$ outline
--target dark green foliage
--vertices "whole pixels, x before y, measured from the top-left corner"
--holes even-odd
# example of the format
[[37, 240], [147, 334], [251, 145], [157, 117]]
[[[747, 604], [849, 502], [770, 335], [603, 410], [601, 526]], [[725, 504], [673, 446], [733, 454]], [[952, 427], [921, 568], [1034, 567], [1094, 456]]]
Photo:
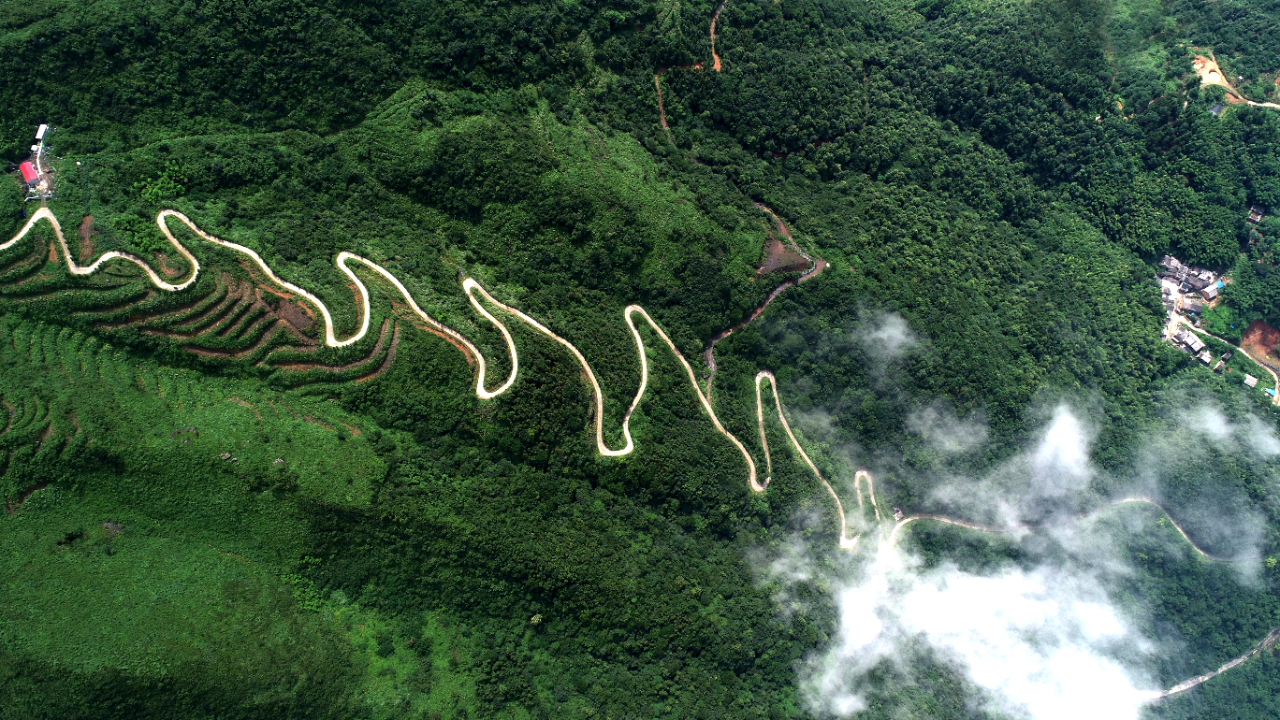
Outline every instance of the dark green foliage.
[[[1165, 317], [1151, 274], [1162, 252], [1233, 273], [1210, 327], [1280, 317], [1276, 221], [1245, 225], [1249, 204], [1280, 205], [1280, 123], [1274, 110], [1238, 106], [1210, 115], [1221, 89], [1199, 87], [1187, 42], [1208, 47], [1256, 100], [1277, 61], [1277, 9], [1264, 3], [1032, 2], [833, 3], [828, 0], [527, 3], [161, 2], [10, 4], [0, 10], [1, 155], [23, 157], [35, 122], [50, 121], [60, 184], [51, 206], [76, 248], [78, 218], [94, 214], [94, 250], [174, 255], [152, 222], [160, 208], [177, 207], [205, 230], [256, 250], [280, 275], [324, 299], [343, 338], [360, 326], [348, 279], [332, 266], [343, 249], [373, 258], [403, 280], [425, 310], [471, 338], [487, 356], [491, 388], [510, 370], [499, 334], [471, 309], [457, 284], [466, 275], [573, 342], [590, 361], [605, 391], [605, 442], [613, 448], [640, 374], [623, 308], [643, 304], [702, 376], [700, 354], [711, 336], [740, 322], [789, 276], [754, 272], [775, 210], [805, 249], [831, 263], [820, 276], [785, 291], [760, 318], [718, 345], [713, 401], [726, 426], [762, 460], [752, 404], [754, 373], [768, 368], [819, 467], [838, 481], [868, 458], [892, 458], [877, 479], [882, 505], [929, 509], [929, 471], [984, 472], [1023, 447], [1037, 408], [1065, 395], [1096, 407], [1099, 497], [1142, 461], [1142, 439], [1171, 424], [1169, 408], [1207, 391], [1240, 422], [1244, 407], [1274, 424], [1275, 411], [1157, 341]], [[150, 293], [140, 272], [121, 264], [81, 279], [46, 261], [46, 229], [0, 255], [0, 394], [18, 418], [0, 437], [0, 489], [13, 502], [38, 485], [0, 531], [12, 578], [0, 603], [0, 717], [801, 717], [795, 668], [829, 643], [837, 621], [828, 589], [801, 582], [805, 610], [783, 618], [747, 558], [775, 552], [805, 516], [820, 520], [803, 534], [832, 547], [834, 511], [769, 419], [775, 478], [765, 496], [750, 493], [741, 456], [709, 424], [679, 365], [649, 329], [650, 392], [633, 417], [634, 456], [598, 458], [588, 386], [565, 349], [512, 320], [522, 370], [510, 393], [492, 402], [474, 398], [474, 362], [399, 314], [397, 355], [372, 353], [379, 325], [401, 300], [370, 272], [356, 271], [373, 292], [374, 332], [352, 347], [300, 352], [285, 338], [248, 357], [198, 357], [136, 313], [194, 313], [184, 305], [214, 292], [216, 272], [247, 281], [240, 258], [170, 225], [206, 268], [190, 294]], [[1225, 568], [1197, 563], [1149, 522], [1124, 545], [1136, 573], [1120, 592], [1127, 607], [1188, 647], [1156, 669], [1163, 683], [1211, 669], [1255, 643], [1277, 619], [1274, 566], [1250, 587]], [[1190, 533], [1217, 553], [1237, 552], [1239, 537], [1214, 531], [1219, 515], [1259, 517], [1263, 557], [1279, 555], [1273, 463], [1215, 451], [1156, 482]], [[969, 681], [919, 647], [911, 676], [887, 665], [872, 672], [869, 717], [973, 717]], [[1151, 712], [1155, 717], [1263, 717], [1276, 704], [1272, 655]], [[976, 572], [1037, 560], [1024, 545], [927, 527], [913, 541], [929, 564], [955, 562]], [[911, 413], [938, 406], [988, 422], [989, 442], [945, 458], [910, 430]], [[918, 341], [890, 360], [866, 340], [885, 311], [904, 317]], [[7, 239], [34, 207], [7, 178], [0, 186], [0, 232]], [[721, 72], [711, 71], [709, 23], [715, 8]], [[233, 339], [216, 336], [197, 349], [238, 352]], [[290, 371], [286, 361], [355, 369]], [[661, 84], [668, 130], [660, 128], [655, 82]], [[124, 641], [93, 634], [124, 624]], [[94, 589], [120, 587], [119, 603]]]

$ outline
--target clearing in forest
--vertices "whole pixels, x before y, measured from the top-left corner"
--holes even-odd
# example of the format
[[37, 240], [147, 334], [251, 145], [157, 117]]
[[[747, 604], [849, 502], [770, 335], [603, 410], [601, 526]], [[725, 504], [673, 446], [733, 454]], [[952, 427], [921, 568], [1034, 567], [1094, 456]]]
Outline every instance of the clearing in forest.
[[776, 272], [804, 271], [809, 267], [809, 260], [799, 253], [786, 245], [772, 233], [769, 233], [763, 251], [763, 256], [757, 271], [758, 276]]
[[1280, 331], [1261, 320], [1255, 320], [1249, 324], [1243, 336], [1240, 347], [1260, 362], [1274, 369], [1280, 369], [1280, 359], [1277, 355], [1277, 347], [1280, 343]]
[[1219, 85], [1228, 89], [1231, 93], [1236, 94], [1235, 90], [1226, 80], [1216, 60], [1211, 57], [1196, 55], [1193, 62], [1197, 73], [1201, 80], [1202, 85]]
[[93, 228], [94, 220], [94, 215], [86, 215], [82, 220], [79, 226], [79, 236], [80, 240], [78, 250], [79, 254], [78, 261], [82, 263], [87, 262], [93, 257], [94, 249], [94, 244], [93, 237], [99, 233]]
[[1225, 100], [1228, 104], [1247, 104], [1253, 106], [1280, 109], [1280, 104], [1268, 102], [1257, 102], [1248, 100], [1228, 82], [1223, 72], [1214, 58], [1196, 55], [1193, 63], [1202, 85], [1218, 85], [1228, 90]]

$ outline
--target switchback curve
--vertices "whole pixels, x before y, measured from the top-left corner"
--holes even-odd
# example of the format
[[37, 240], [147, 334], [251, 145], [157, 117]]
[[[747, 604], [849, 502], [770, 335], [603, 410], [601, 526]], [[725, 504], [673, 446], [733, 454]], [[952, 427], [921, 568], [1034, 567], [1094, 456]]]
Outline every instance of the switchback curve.
[[[73, 275], [90, 275], [114, 258], [138, 265], [157, 288], [174, 293], [194, 285], [201, 269], [198, 259], [172, 235], [165, 221], [174, 217], [204, 241], [240, 253], [254, 262], [271, 282], [299, 296], [316, 308], [324, 321], [325, 346], [342, 347], [356, 343], [369, 332], [371, 317], [370, 291], [350, 267], [357, 262], [383, 278], [399, 292], [415, 315], [433, 330], [447, 337], [477, 359], [475, 393], [482, 401], [495, 398], [510, 390], [518, 375], [519, 359], [514, 340], [506, 326], [479, 302], [477, 295], [567, 348], [581, 366], [591, 385], [594, 405], [596, 449], [602, 457], [628, 456], [636, 448], [628, 423], [646, 392], [649, 372], [645, 347], [634, 318], [637, 314], [659, 336], [679, 362], [701, 404], [717, 431], [730, 441], [742, 455], [748, 469], [748, 486], [756, 493], [764, 493], [770, 478], [762, 484], [757, 479], [757, 468], [749, 450], [719, 420], [707, 394], [702, 391], [692, 367], [663, 330], [640, 305], [628, 305], [622, 314], [635, 342], [641, 367], [641, 383], [621, 423], [625, 444], [620, 449], [611, 449], [604, 443], [604, 397], [599, 381], [585, 357], [574, 345], [522, 311], [498, 301], [473, 278], [463, 278], [462, 287], [474, 309], [498, 329], [507, 348], [511, 363], [510, 375], [494, 390], [486, 387], [487, 362], [478, 348], [460, 333], [433, 318], [420, 307], [400, 280], [379, 264], [347, 251], [340, 252], [335, 259], [336, 267], [354, 284], [360, 299], [360, 328], [351, 337], [338, 339], [330, 310], [317, 296], [279, 277], [253, 249], [207, 234], [181, 212], [165, 208], [157, 214], [155, 222], [172, 247], [191, 265], [190, 277], [179, 283], [167, 283], [142, 257], [119, 251], [108, 251], [87, 267], [76, 264], [56, 216], [46, 207], [40, 207], [14, 237], [0, 245], [0, 252], [18, 243], [41, 220], [49, 221]], [[762, 402], [758, 384], [767, 376], [774, 391], [775, 404], [790, 443], [834, 499], [841, 526], [840, 548], [856, 547], [857, 537], [849, 538], [844, 510], [838, 496], [801, 447], [782, 412], [773, 375], [766, 371], [757, 376], [757, 413], [764, 442]], [[855, 489], [865, 478], [872, 493], [871, 476], [864, 470], [855, 475]]]
[[[254, 261], [271, 281], [307, 300], [321, 313], [325, 326], [325, 345], [332, 347], [349, 346], [366, 336], [370, 326], [371, 302], [368, 290], [347, 263], [358, 262], [385, 279], [399, 291], [412, 311], [431, 328], [456, 341], [476, 358], [478, 366], [475, 392], [481, 400], [496, 398], [511, 388], [518, 374], [518, 354], [513, 338], [505, 326], [478, 302], [475, 293], [567, 348], [582, 367], [591, 384], [595, 406], [597, 451], [604, 457], [628, 456], [635, 448], [628, 421], [644, 395], [649, 380], [646, 349], [632, 316], [639, 314], [668, 347], [684, 369], [689, 382], [716, 429], [740, 451], [748, 467], [748, 486], [755, 492], [763, 494], [771, 480], [771, 461], [764, 426], [762, 383], [768, 381], [775, 400], [775, 409], [790, 443], [832, 497], [840, 520], [840, 549], [856, 548], [861, 533], [849, 537], [845, 513], [838, 495], [800, 445], [783, 413], [775, 376], [763, 370], [755, 378], [758, 429], [766, 458], [766, 479], [759, 483], [755, 462], [744, 445], [724, 427], [698, 383], [692, 367], [657, 323], [638, 304], [625, 307], [623, 317], [635, 340], [641, 366], [641, 383], [623, 421], [624, 446], [616, 451], [607, 447], [603, 439], [604, 394], [589, 363], [574, 345], [524, 313], [495, 299], [473, 278], [464, 278], [462, 287], [474, 309], [495, 325], [502, 335], [511, 359], [511, 371], [507, 379], [492, 392], [485, 387], [486, 363], [480, 350], [462, 335], [431, 317], [418, 305], [406, 287], [385, 268], [365, 258], [345, 251], [339, 253], [334, 264], [354, 283], [360, 296], [361, 328], [349, 338], [338, 340], [329, 310], [318, 297], [276, 275], [255, 250], [206, 234], [181, 212], [168, 209], [158, 212], [155, 222], [168, 241], [191, 265], [190, 277], [179, 283], [168, 283], [146, 261], [132, 254], [119, 251], [108, 251], [88, 266], [76, 264], [56, 216], [46, 207], [40, 207], [14, 237], [0, 245], [1, 252], [23, 239], [41, 219], [50, 222], [72, 275], [91, 276], [108, 261], [118, 259], [138, 265], [157, 288], [174, 293], [194, 285], [200, 271], [199, 260], [171, 234], [164, 220], [175, 217], [203, 240], [242, 254]], [[1238, 665], [1264, 649], [1275, 645], [1280, 636], [1275, 630], [1257, 647], [1213, 672], [1193, 678], [1170, 689], [1152, 695], [1153, 701], [1190, 689]], [[933, 520], [985, 532], [1002, 533], [1034, 528], [1029, 525], [1016, 525], [1004, 528], [992, 527], [938, 515], [915, 515], [899, 521], [890, 532], [889, 543], [894, 543], [901, 528], [921, 520]], [[1085, 519], [1112, 506], [1129, 503], [1149, 503], [1159, 508], [1197, 553], [1212, 561], [1229, 562], [1198, 547], [1161, 505], [1146, 497], [1123, 498], [1074, 519]], [[861, 482], [866, 481], [868, 494], [877, 522], [881, 519], [874, 493], [873, 476], [866, 470], [857, 470], [854, 481], [860, 508], [864, 507]]]

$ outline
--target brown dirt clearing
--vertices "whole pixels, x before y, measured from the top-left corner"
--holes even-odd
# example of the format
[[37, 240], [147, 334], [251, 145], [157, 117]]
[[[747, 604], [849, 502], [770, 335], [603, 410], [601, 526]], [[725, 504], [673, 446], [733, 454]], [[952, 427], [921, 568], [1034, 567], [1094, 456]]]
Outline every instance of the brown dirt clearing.
[[78, 263], [87, 263], [93, 256], [95, 247], [93, 237], [99, 234], [93, 227], [94, 221], [94, 216], [88, 215], [82, 219], [78, 229], [79, 238], [80, 238], [78, 249]]
[[769, 233], [763, 249], [763, 257], [757, 269], [757, 275], [763, 275], [776, 272], [802, 271], [808, 269], [809, 261], [800, 254], [789, 248], [772, 233]]
[[1275, 351], [1280, 343], [1280, 331], [1270, 326], [1261, 320], [1255, 320], [1249, 324], [1243, 336], [1241, 348], [1260, 361], [1274, 369], [1280, 369], [1280, 359]]

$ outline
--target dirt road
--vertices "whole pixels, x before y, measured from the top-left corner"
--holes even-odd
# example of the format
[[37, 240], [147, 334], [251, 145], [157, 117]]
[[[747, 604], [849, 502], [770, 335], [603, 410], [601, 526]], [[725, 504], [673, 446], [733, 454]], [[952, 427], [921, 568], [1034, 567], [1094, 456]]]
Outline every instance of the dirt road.
[[715, 345], [739, 329], [758, 318], [765, 308], [785, 290], [799, 283], [804, 282], [821, 274], [828, 264], [825, 260], [813, 257], [799, 248], [786, 224], [768, 207], [757, 202], [753, 204], [770, 216], [775, 222], [780, 232], [792, 245], [797, 253], [810, 263], [810, 267], [798, 278], [784, 282], [768, 294], [763, 302], [758, 305], [747, 317], [737, 324], [712, 336], [704, 352], [704, 359], [710, 370], [706, 383], [708, 396], [710, 395], [717, 367], [714, 356]]
[[1272, 399], [1272, 404], [1280, 406], [1280, 376], [1268, 366], [1240, 347], [1233, 344], [1223, 338], [1195, 327], [1194, 325], [1183, 317], [1179, 316], [1177, 321], [1196, 333], [1202, 335], [1212, 338], [1229, 346], [1251, 360], [1260, 367], [1272, 376], [1275, 385], [1276, 395]]
[[1269, 102], [1257, 102], [1245, 99], [1242, 94], [1227, 81], [1223, 72], [1213, 57], [1196, 55], [1193, 63], [1202, 85], [1218, 85], [1228, 90], [1227, 102], [1234, 104], [1245, 104], [1257, 107], [1265, 107], [1275, 109], [1280, 109], [1280, 104]]

